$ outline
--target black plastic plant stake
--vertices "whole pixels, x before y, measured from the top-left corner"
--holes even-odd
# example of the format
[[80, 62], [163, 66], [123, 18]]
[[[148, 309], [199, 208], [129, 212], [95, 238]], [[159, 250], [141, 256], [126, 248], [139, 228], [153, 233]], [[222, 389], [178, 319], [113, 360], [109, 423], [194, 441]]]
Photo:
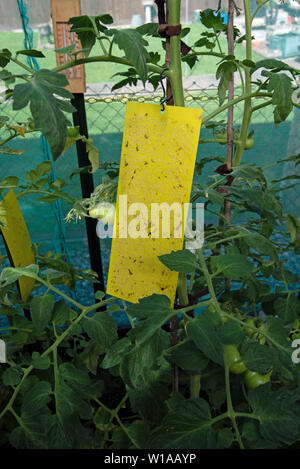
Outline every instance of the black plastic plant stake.
[[[98, 274], [99, 283], [94, 283], [94, 292], [100, 291], [104, 291], [104, 280], [100, 241], [96, 233], [97, 220], [87, 217], [85, 219], [91, 268]], [[88, 139], [88, 132], [84, 97], [84, 93], [73, 93], [74, 97], [71, 101], [76, 110], [73, 114], [73, 120], [74, 126], [79, 126], [80, 134]], [[94, 190], [93, 176], [89, 173], [81, 173], [80, 177], [82, 196], [84, 198], [89, 198]], [[76, 142], [78, 162], [80, 168], [85, 167], [90, 165], [86, 148], [86, 144], [80, 140]]]

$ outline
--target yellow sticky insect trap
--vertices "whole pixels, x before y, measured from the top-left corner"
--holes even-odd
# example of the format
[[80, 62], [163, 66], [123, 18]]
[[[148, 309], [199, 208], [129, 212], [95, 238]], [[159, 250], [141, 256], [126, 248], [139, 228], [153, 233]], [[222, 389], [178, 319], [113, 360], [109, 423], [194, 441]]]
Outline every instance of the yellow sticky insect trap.
[[[1, 203], [6, 211], [6, 215], [5, 216], [7, 224], [6, 228], [1, 228], [2, 232], [8, 251], [10, 257], [14, 267], [25, 267], [32, 264], [35, 264], [35, 259], [30, 238], [27, 227], [16, 196], [12, 189]], [[26, 277], [21, 277], [18, 282], [19, 284], [20, 294], [23, 301], [27, 300], [36, 280]]]
[[[159, 261], [158, 256], [182, 249], [184, 240], [184, 229], [187, 213], [181, 218], [181, 222], [177, 220], [178, 211], [172, 209], [172, 203], [178, 205], [184, 214], [184, 204], [189, 204], [203, 110], [189, 108], [166, 106], [162, 114], [160, 105], [128, 102], [126, 109], [115, 221], [108, 278], [107, 293], [116, 297], [135, 303], [141, 298], [155, 293], [167, 295], [173, 304], [175, 297], [178, 278], [178, 273], [170, 270]], [[166, 227], [159, 207], [165, 209], [164, 214], [171, 208], [170, 228]]]

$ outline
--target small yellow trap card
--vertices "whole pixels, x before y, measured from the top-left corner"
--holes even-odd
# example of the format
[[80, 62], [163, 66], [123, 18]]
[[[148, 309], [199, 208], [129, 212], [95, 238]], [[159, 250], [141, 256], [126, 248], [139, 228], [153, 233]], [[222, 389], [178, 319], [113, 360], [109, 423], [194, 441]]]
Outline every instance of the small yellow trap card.
[[167, 106], [162, 114], [160, 105], [128, 102], [126, 110], [115, 220], [108, 279], [107, 293], [130, 302], [136, 302], [141, 298], [155, 293], [167, 295], [173, 304], [175, 297], [178, 278], [178, 273], [170, 270], [159, 261], [158, 256], [182, 249], [184, 240], [184, 228], [187, 214], [184, 209], [184, 204], [189, 204], [203, 110], [188, 108]]
[[[25, 267], [32, 264], [35, 264], [35, 260], [32, 248], [32, 245], [25, 221], [15, 194], [12, 189], [1, 203], [7, 212], [5, 216], [7, 224], [7, 228], [1, 228], [6, 245], [14, 267]], [[35, 280], [28, 277], [22, 277], [18, 280], [21, 297], [23, 301], [27, 300], [34, 285]]]

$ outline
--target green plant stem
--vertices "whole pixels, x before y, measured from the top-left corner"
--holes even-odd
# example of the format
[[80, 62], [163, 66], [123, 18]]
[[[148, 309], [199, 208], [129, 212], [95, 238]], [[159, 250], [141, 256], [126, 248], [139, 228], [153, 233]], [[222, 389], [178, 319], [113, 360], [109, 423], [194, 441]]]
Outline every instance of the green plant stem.
[[202, 250], [203, 249], [198, 249], [197, 252], [201, 268], [206, 281], [207, 286], [211, 298], [210, 302], [212, 303], [215, 308], [215, 310], [219, 313], [220, 317], [220, 319], [223, 313], [218, 302], [214, 288], [211, 277], [207, 268], [206, 262], [203, 255]]
[[108, 54], [111, 58], [112, 55], [112, 53], [114, 42], [114, 38], [112, 38], [110, 42], [110, 44]]
[[190, 380], [190, 397], [193, 398], [199, 398], [200, 391], [201, 387], [201, 375], [199, 374], [195, 375], [191, 375]]
[[264, 101], [266, 102], [259, 104], [261, 105], [253, 106], [251, 112], [253, 113], [258, 110], [268, 106], [272, 104], [274, 102], [271, 100], [267, 100], [269, 101]]
[[28, 66], [22, 62], [20, 61], [16, 58], [11, 58], [10, 60], [16, 64], [24, 69], [32, 75], [33, 75], [34, 71], [33, 69], [32, 69]]
[[253, 414], [249, 413], [244, 413], [236, 412], [235, 415], [235, 417], [240, 418], [247, 418], [251, 419], [260, 420], [259, 417], [252, 413]]
[[[18, 194], [17, 193], [17, 198], [23, 197], [25, 195], [32, 193], [39, 194], [47, 196], [51, 195], [55, 195], [54, 192], [52, 192], [44, 190], [36, 189], [32, 186], [26, 189], [22, 192]], [[68, 203], [72, 204], [75, 202], [67, 195], [65, 195], [60, 193], [59, 195], [60, 199], [66, 200]]]
[[243, 444], [239, 430], [236, 421], [236, 414], [235, 414], [232, 402], [230, 384], [230, 379], [229, 366], [227, 356], [228, 355], [224, 354], [224, 359], [225, 377], [226, 395], [227, 405], [227, 409], [228, 415], [232, 422], [233, 427], [235, 431], [237, 441], [238, 441], [240, 448], [241, 449], [245, 449]]
[[[227, 140], [221, 139], [200, 139], [199, 143], [201, 144], [208, 143], [219, 143], [225, 145], [227, 142]], [[239, 140], [234, 140], [233, 144], [234, 143], [235, 144], [239, 143]]]
[[119, 411], [124, 404], [128, 398], [128, 393], [126, 393], [124, 397], [121, 401], [117, 408], [113, 410], [109, 408], [97, 398], [94, 398], [94, 401], [102, 408], [108, 413], [112, 415], [111, 416], [110, 422], [115, 418], [123, 431], [134, 445], [137, 449], [141, 449], [139, 445], [135, 440], [121, 420], [118, 414]]
[[[252, 102], [251, 95], [252, 88], [251, 79], [251, 71], [249, 67], [245, 67], [245, 94], [249, 94], [244, 103], [244, 110], [240, 136], [240, 143], [237, 145], [236, 152], [234, 159], [234, 166], [239, 166], [240, 164], [245, 147], [249, 129], [251, 119], [252, 111], [251, 106]], [[245, 19], [246, 31], [246, 59], [252, 61], [252, 32], [251, 19], [250, 0], [244, 0]]]
[[[205, 301], [195, 304], [182, 308], [181, 308], [177, 310], [173, 310], [180, 314], [184, 314], [188, 312], [198, 308], [199, 307], [207, 306], [211, 304], [211, 300], [207, 300], [209, 301]], [[190, 317], [189, 319], [191, 319]]]
[[0, 421], [7, 412], [7, 411], [11, 411], [12, 409], [13, 404], [25, 380], [30, 373], [33, 369], [33, 366], [29, 366], [24, 372], [23, 376], [20, 382], [16, 387], [8, 403], [0, 414]]
[[3, 332], [7, 331], [16, 330], [22, 332], [32, 333], [32, 330], [28, 329], [19, 328], [15, 327], [9, 327], [5, 328], [0, 328], [0, 333]]
[[257, 14], [265, 4], [269, 2], [271, 0], [262, 0], [261, 3], [259, 3], [251, 17], [251, 23], [252, 23]]
[[95, 34], [102, 50], [105, 55], [107, 55], [107, 51], [104, 45], [102, 40], [101, 39], [94, 17], [92, 17], [90, 16], [89, 18], [92, 23]]
[[[177, 34], [176, 36], [171, 36], [170, 40], [171, 54], [171, 61], [169, 71], [169, 77], [171, 82], [172, 90], [174, 101], [175, 106], [184, 106], [184, 95], [182, 79], [182, 66], [181, 59], [180, 42], [180, 38]], [[169, 23], [172, 27], [180, 24], [180, 14], [181, 0], [171, 0], [169, 4]]]
[[208, 51], [207, 52], [203, 51], [199, 51], [199, 52], [192, 50], [192, 53], [189, 54], [189, 57], [193, 55], [206, 56], [212, 56], [220, 58], [223, 58], [227, 56], [223, 53], [221, 53], [210, 51], [212, 52]]
[[[245, 322], [239, 319], [225, 311], [222, 311], [222, 315], [227, 318], [240, 324], [241, 326], [246, 327], [256, 333], [263, 336], [264, 337], [277, 348], [282, 351], [286, 354], [290, 356], [290, 350], [289, 350], [280, 344], [272, 337], [266, 332], [257, 328], [257, 327], [246, 324], [245, 323]], [[287, 344], [288, 346], [288, 341]]]
[[[114, 56], [107, 54], [100, 56], [84, 57], [79, 59], [75, 59], [68, 62], [60, 66], [58, 66], [52, 69], [55, 72], [60, 72], [73, 67], [79, 65], [90, 63], [103, 62], [109, 62], [121, 64], [127, 66], [133, 67], [133, 64], [125, 58]], [[148, 64], [148, 70], [160, 74], [164, 68], [157, 65], [152, 64]], [[168, 76], [169, 72], [168, 70], [164, 70], [164, 76]]]
[[189, 342], [190, 340], [187, 336], [186, 338], [179, 342], [175, 345], [172, 346], [167, 349], [166, 349], [162, 352], [162, 356], [171, 354], [171, 353], [185, 343]]
[[214, 28], [214, 31], [216, 40], [220, 53], [220, 55], [224, 56], [222, 55], [224, 55], [221, 47], [218, 35], [215, 30]]
[[244, 101], [250, 98], [259, 97], [263, 97], [267, 96], [268, 97], [272, 95], [268, 93], [259, 93], [259, 91], [252, 92], [250, 91], [244, 94], [237, 97], [231, 101], [226, 103], [218, 108], [218, 109], [214, 111], [207, 116], [203, 118], [202, 123], [203, 124], [207, 123], [208, 121], [212, 119], [219, 114], [226, 110], [230, 107], [242, 101]]

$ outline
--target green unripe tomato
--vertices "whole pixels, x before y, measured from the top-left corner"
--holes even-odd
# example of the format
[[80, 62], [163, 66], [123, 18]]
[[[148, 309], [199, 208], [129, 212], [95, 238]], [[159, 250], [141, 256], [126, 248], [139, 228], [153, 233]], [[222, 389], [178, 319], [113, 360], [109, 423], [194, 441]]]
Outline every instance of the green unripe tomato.
[[243, 362], [241, 360], [241, 356], [236, 346], [234, 345], [226, 345], [228, 346], [224, 346], [224, 351], [225, 357], [229, 366], [229, 369], [231, 373], [236, 374], [240, 374], [244, 373], [247, 369]]
[[247, 150], [252, 148], [254, 145], [254, 139], [251, 137], [247, 137], [245, 145], [245, 149]]
[[[248, 337], [252, 337], [255, 332], [253, 329], [245, 327], [244, 330], [245, 333]], [[250, 326], [255, 327], [255, 319], [251, 317], [245, 320], [245, 324], [246, 324]]]
[[96, 218], [105, 224], [107, 224], [111, 225], [114, 223], [115, 213], [115, 206], [112, 204], [107, 202], [103, 202], [98, 205], [98, 206], [94, 208], [89, 211], [89, 216], [92, 218]]
[[272, 374], [272, 370], [268, 373], [264, 375], [259, 373], [248, 370], [247, 370], [244, 376], [245, 382], [248, 389], [254, 389], [261, 385], [263, 385], [269, 382], [270, 382], [270, 378]]

